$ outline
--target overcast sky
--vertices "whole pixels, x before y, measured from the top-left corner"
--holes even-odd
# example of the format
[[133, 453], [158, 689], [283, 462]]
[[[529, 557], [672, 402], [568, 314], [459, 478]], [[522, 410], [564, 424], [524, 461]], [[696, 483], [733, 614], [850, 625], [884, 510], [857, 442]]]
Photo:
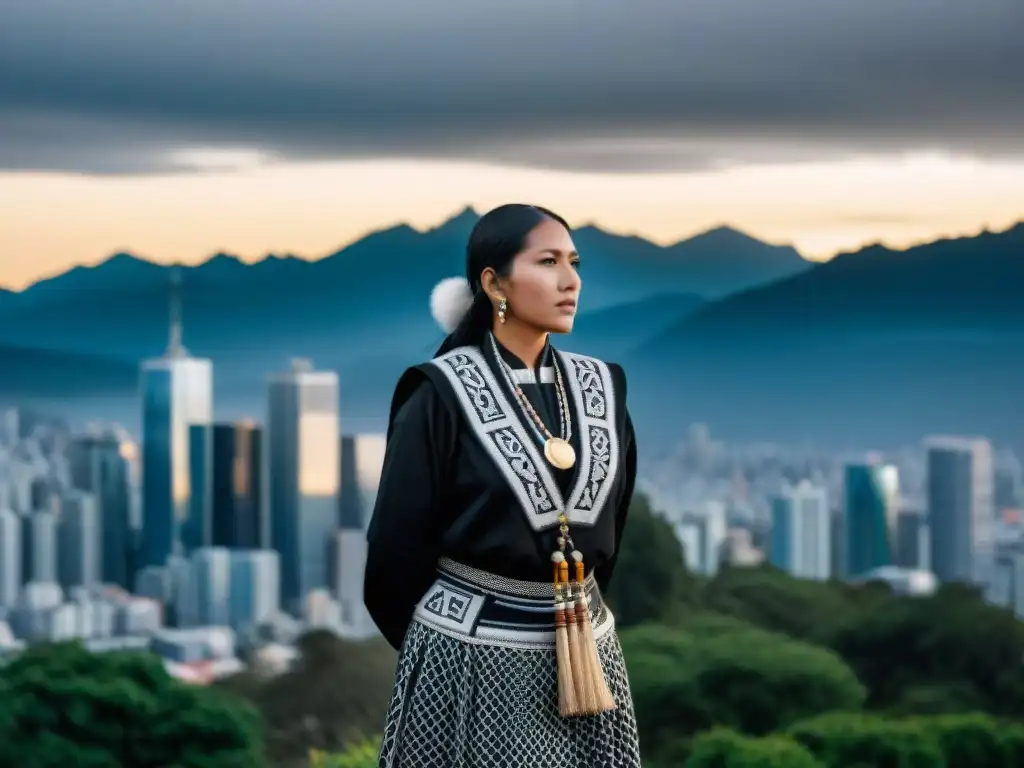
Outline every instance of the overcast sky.
[[1024, 4], [1019, 0], [518, 0], [501, 4], [469, 0], [373, 0], [0, 0], [0, 169], [117, 173], [162, 172], [183, 164], [179, 150], [191, 147], [251, 148], [286, 160], [403, 157], [481, 160], [563, 170], [638, 172], [704, 168], [717, 163], [839, 157], [850, 153], [933, 148], [997, 158], [1024, 155]]

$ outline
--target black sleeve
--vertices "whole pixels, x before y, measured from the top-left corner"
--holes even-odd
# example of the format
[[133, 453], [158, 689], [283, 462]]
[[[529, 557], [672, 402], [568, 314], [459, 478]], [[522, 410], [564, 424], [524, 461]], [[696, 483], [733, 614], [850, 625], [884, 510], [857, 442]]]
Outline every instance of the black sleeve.
[[637, 469], [637, 450], [634, 427], [625, 402], [626, 385], [624, 372], [618, 365], [611, 365], [612, 372], [622, 393], [621, 401], [625, 412], [621, 438], [621, 446], [623, 459], [622, 474], [622, 490], [619, 496], [615, 518], [615, 554], [603, 563], [595, 568], [594, 576], [602, 592], [606, 591], [615, 567], [624, 529], [635, 488]]
[[401, 648], [415, 607], [434, 579], [439, 555], [442, 530], [439, 501], [454, 440], [453, 419], [433, 384], [422, 378], [413, 392], [397, 409], [391, 423], [378, 493], [367, 534], [367, 554], [364, 585], [364, 601], [369, 613], [385, 638], [396, 650]]

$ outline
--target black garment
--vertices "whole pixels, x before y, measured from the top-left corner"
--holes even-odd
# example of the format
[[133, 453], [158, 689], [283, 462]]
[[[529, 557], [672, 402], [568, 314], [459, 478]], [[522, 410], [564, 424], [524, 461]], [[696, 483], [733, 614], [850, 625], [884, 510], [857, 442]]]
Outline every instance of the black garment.
[[[508, 477], [475, 428], [458, 395], [441, 364], [436, 361], [408, 369], [396, 388], [381, 481], [369, 531], [364, 597], [368, 610], [390, 645], [400, 649], [417, 603], [435, 579], [438, 559], [444, 557], [474, 568], [511, 579], [540, 582], [551, 581], [551, 557], [558, 534], [554, 513], [532, 517]], [[533, 374], [539, 383], [520, 385], [552, 434], [559, 435], [558, 391], [544, 370], [558, 364], [567, 389], [579, 380], [578, 397], [570, 397], [571, 441], [578, 457], [575, 467], [564, 471], [545, 465], [568, 507], [571, 496], [580, 499], [579, 508], [594, 501], [590, 514], [568, 513], [573, 543], [583, 554], [588, 573], [593, 571], [600, 588], [605, 588], [612, 572], [635, 481], [636, 449], [633, 428], [625, 406], [626, 382], [621, 367], [607, 364], [603, 393], [615, 415], [610, 441], [589, 428], [579, 403], [588, 403], [588, 370], [578, 373], [548, 346]], [[521, 432], [540, 451], [540, 446], [488, 343], [479, 350], [513, 418], [527, 429]], [[616, 454], [611, 477], [602, 480], [599, 462], [587, 463], [581, 440], [590, 438], [588, 456]], [[502, 348], [501, 357], [522, 377], [523, 363]], [[474, 407], [490, 408], [486, 392]], [[541, 482], [528, 493], [545, 494]], [[586, 369], [596, 367], [577, 355]], [[590, 468], [589, 478], [580, 476]]]

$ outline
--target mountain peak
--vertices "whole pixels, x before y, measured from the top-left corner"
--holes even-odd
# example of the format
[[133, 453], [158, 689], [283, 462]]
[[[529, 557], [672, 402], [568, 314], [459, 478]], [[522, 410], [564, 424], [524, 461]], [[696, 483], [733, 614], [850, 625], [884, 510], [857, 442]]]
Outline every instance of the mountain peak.
[[139, 265], [152, 266], [157, 266], [154, 262], [142, 258], [125, 251], [114, 253], [106, 259], [98, 263], [93, 267], [94, 269], [109, 267], [126, 268], [124, 267], [133, 268]]
[[471, 205], [467, 205], [455, 213], [434, 229], [445, 229], [451, 227], [470, 227], [474, 226], [481, 216]]
[[690, 237], [685, 241], [690, 243], [711, 244], [721, 247], [733, 247], [737, 245], [745, 245], [756, 244], [761, 246], [770, 244], [735, 227], [725, 224], [720, 224]]

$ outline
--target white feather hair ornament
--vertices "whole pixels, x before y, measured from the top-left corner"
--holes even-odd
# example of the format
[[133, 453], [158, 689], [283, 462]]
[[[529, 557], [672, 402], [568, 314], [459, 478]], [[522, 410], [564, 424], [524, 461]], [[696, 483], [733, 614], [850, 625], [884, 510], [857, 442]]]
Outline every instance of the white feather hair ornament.
[[446, 333], [452, 333], [469, 310], [473, 301], [473, 293], [469, 282], [463, 277], [452, 277], [441, 280], [433, 289], [430, 298], [430, 307], [433, 318]]

